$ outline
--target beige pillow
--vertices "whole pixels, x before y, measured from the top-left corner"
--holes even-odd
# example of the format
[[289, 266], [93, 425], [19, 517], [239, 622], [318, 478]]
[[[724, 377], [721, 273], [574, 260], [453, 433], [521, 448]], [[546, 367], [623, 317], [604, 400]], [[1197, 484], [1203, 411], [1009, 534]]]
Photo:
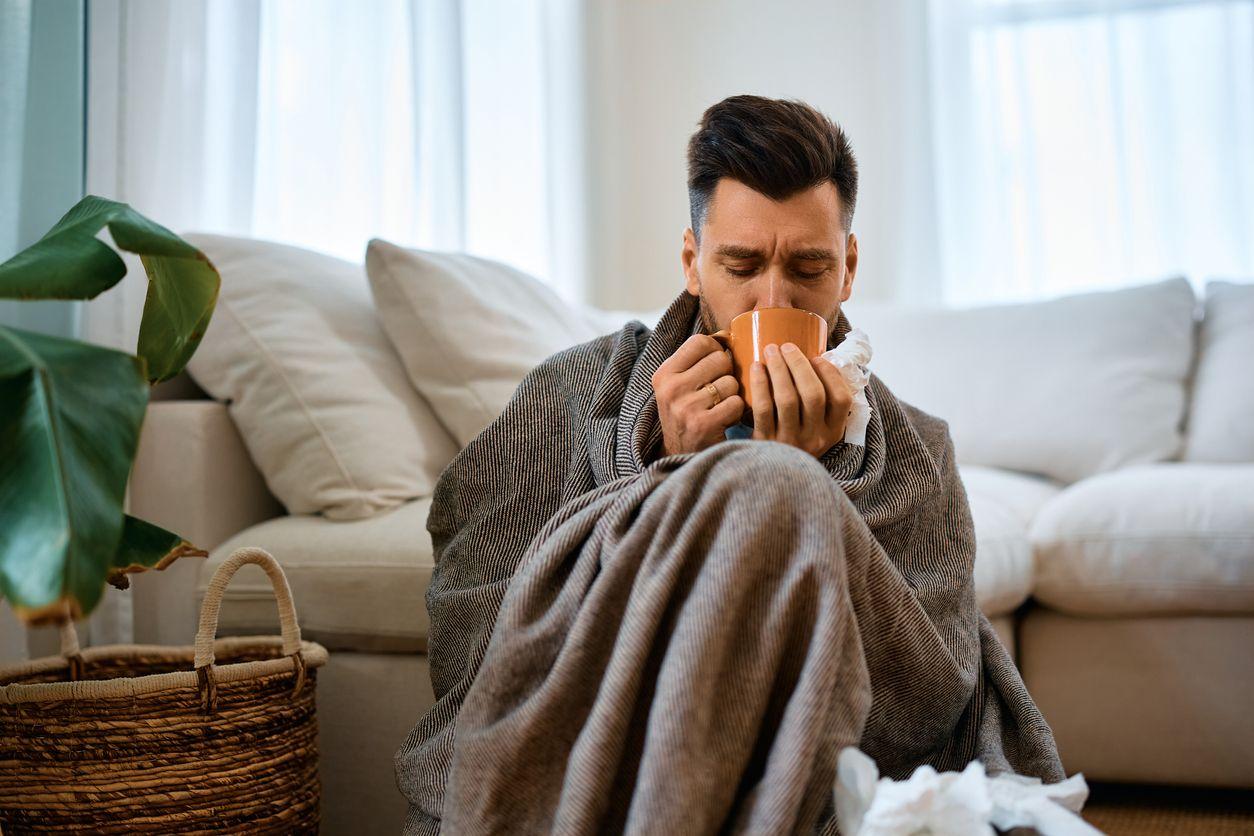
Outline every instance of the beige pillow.
[[439, 474], [459, 448], [412, 385], [377, 319], [362, 266], [291, 246], [240, 238], [189, 233], [184, 237], [206, 253], [222, 274], [221, 294], [210, 327], [187, 369], [211, 396], [227, 403], [231, 415], [272, 493], [294, 514], [320, 513], [332, 519], [359, 519], [431, 493]]
[[1185, 460], [1205, 462], [1254, 462], [1254, 371], [1250, 368], [1254, 357], [1254, 285], [1211, 280], [1206, 286], [1205, 311], [1201, 325], [1198, 364], [1195, 374], [1187, 432]]
[[874, 349], [870, 367], [898, 397], [949, 422], [958, 461], [1044, 475], [1066, 483], [1129, 465], [1174, 459], [1181, 451], [1187, 377], [1193, 352], [1195, 295], [1186, 279], [1176, 278], [1123, 289], [1075, 294], [1037, 302], [962, 309], [901, 308], [881, 303], [848, 303], [845, 311], [851, 324], [865, 330]]
[[[378, 313], [413, 382], [461, 445], [468, 443], [498, 416], [527, 372], [555, 352], [620, 329], [632, 316], [630, 312], [605, 312], [569, 305], [542, 282], [518, 270], [495, 261], [462, 254], [408, 250], [376, 238], [367, 249], [366, 266]], [[645, 325], [653, 326], [657, 312], [639, 315]]]

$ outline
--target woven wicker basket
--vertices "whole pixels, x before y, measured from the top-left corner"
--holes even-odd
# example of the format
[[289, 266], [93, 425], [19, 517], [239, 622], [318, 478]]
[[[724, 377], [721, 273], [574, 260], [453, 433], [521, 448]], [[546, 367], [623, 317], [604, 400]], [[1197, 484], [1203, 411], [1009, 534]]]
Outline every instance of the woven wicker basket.
[[[72, 623], [62, 629], [62, 655], [0, 670], [0, 826], [5, 834], [86, 829], [92, 832], [317, 832], [320, 799], [315, 698], [316, 668], [326, 663], [328, 651], [316, 643], [302, 642], [287, 580], [275, 559], [261, 548], [240, 548], [216, 572], [205, 596], [194, 648], [121, 645], [80, 650]], [[259, 564], [270, 578], [278, 603], [283, 636], [215, 639], [221, 598], [232, 575], [247, 563]]]

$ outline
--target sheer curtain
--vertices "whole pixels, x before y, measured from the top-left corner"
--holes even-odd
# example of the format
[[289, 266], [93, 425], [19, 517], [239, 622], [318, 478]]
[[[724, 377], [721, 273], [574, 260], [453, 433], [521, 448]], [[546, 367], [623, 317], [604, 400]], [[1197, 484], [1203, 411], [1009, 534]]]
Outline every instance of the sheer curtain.
[[[277, 240], [360, 262], [371, 236], [422, 248], [463, 250], [507, 262], [543, 278], [571, 302], [585, 300], [582, 46], [583, 8], [579, 0], [353, 0], [88, 0], [86, 191], [123, 201], [175, 231], [206, 231]], [[148, 282], [137, 259], [128, 257], [129, 274], [119, 285], [82, 307], [81, 338], [133, 351]], [[92, 619], [91, 640], [130, 641], [132, 622], [131, 597], [110, 592]]]
[[[30, 3], [0, 4], [0, 183], [13, 184], [21, 182], [23, 120], [26, 108], [27, 74], [30, 37]], [[7, 186], [0, 190], [0, 260], [18, 250], [20, 242], [18, 224], [20, 190]], [[0, 600], [0, 665], [27, 658], [25, 634], [6, 601]]]
[[1254, 2], [1244, 0], [930, 0], [932, 102], [942, 283], [948, 305], [1020, 300], [1183, 275], [1199, 287], [1208, 277], [1254, 278]]
[[[125, 201], [176, 231], [208, 231], [278, 240], [360, 262], [371, 236], [423, 248], [463, 250], [510, 263], [544, 279], [571, 302], [586, 300], [583, 47], [583, 7], [579, 0], [534, 0], [504, 3], [483, 0], [198, 0], [90, 0], [87, 191]], [[135, 342], [145, 285], [137, 264], [122, 285], [85, 306], [85, 338], [127, 348]]]

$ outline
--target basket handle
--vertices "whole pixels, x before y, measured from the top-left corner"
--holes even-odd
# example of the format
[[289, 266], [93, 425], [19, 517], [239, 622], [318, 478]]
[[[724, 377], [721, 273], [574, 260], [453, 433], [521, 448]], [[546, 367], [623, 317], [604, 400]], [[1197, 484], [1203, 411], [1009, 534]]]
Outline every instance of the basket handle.
[[293, 697], [299, 692], [305, 682], [305, 665], [301, 653], [301, 635], [288, 582], [279, 564], [269, 552], [259, 547], [242, 547], [237, 549], [219, 566], [210, 582], [202, 604], [198, 629], [195, 640], [194, 665], [200, 681], [203, 708], [210, 713], [216, 705], [216, 682], [213, 674], [214, 646], [222, 599], [228, 584], [238, 569], [247, 564], [258, 564], [269, 577], [278, 607], [282, 636], [283, 654], [293, 659], [296, 676]]
[[70, 681], [76, 681], [83, 678], [85, 667], [85, 661], [82, 655], [76, 630], [72, 618], [67, 616], [59, 627], [60, 645], [60, 653], [67, 662], [68, 666], [68, 674]]

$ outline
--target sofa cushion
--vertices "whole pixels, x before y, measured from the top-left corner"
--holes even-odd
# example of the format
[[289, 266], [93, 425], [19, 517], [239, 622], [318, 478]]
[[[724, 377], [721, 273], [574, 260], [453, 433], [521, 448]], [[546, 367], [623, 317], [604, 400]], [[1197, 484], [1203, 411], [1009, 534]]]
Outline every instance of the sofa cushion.
[[1043, 506], [1029, 531], [1038, 561], [1034, 597], [1058, 610], [1080, 615], [1254, 613], [1254, 465], [1163, 463], [1135, 467], [1095, 477], [1071, 486]]
[[1254, 462], [1254, 380], [1251, 361], [1254, 356], [1254, 285], [1212, 281], [1207, 284], [1204, 317], [1201, 324], [1198, 359], [1188, 420], [1185, 459], [1192, 461], [1217, 462]]
[[294, 514], [321, 513], [338, 520], [362, 518], [432, 492], [439, 474], [459, 449], [423, 398], [412, 387], [376, 316], [363, 266], [305, 250], [264, 241], [198, 234], [184, 236], [208, 255], [222, 274], [220, 297], [207, 333], [188, 367], [191, 376], [214, 398], [227, 403], [231, 417], [272, 493]]
[[[263, 522], [234, 535], [211, 552], [199, 575], [198, 596], [201, 600], [214, 571], [237, 547], [256, 546], [268, 550], [282, 566], [291, 588], [303, 636], [321, 643], [329, 649], [365, 652], [425, 652], [429, 624], [424, 598], [433, 570], [433, 551], [425, 525], [432, 500], [427, 496], [359, 521], [334, 521], [318, 516], [285, 516]], [[227, 587], [220, 613], [219, 635], [233, 635], [278, 633], [277, 609], [268, 579], [258, 568], [245, 566]]]
[[540, 281], [505, 264], [464, 254], [407, 250], [376, 238], [368, 247], [366, 262], [371, 287], [385, 330], [402, 358], [411, 379], [461, 445], [465, 445], [498, 416], [527, 372], [552, 354], [621, 328], [632, 317], [626, 312], [597, 312], [567, 303]]
[[990, 618], [1012, 612], [1030, 596], [1034, 573], [1032, 552], [1028, 537], [1028, 529], [1038, 509], [1061, 491], [1060, 486], [1045, 479], [976, 465], [959, 465], [959, 473], [967, 495], [974, 523], [976, 539], [976, 555], [974, 574], [977, 600], [981, 610]]
[[903, 399], [949, 422], [959, 462], [1037, 473], [1067, 482], [1132, 464], [1170, 459], [1179, 453], [1185, 405], [1185, 382], [1192, 358], [1195, 297], [1187, 280], [1174, 279], [1126, 289], [1080, 294], [1035, 303], [947, 310], [850, 303], [846, 311], [851, 324], [866, 331], [875, 350], [870, 367]]

